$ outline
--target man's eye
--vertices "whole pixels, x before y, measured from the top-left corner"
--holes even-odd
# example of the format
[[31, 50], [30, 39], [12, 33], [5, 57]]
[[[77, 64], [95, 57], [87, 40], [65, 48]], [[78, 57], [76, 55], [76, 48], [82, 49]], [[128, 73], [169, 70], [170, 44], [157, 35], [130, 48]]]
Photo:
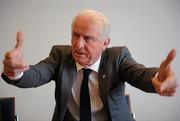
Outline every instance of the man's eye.
[[87, 36], [85, 36], [84, 39], [85, 41], [89, 41], [91, 38]]
[[73, 33], [74, 38], [75, 37], [79, 37], [80, 35], [77, 33]]

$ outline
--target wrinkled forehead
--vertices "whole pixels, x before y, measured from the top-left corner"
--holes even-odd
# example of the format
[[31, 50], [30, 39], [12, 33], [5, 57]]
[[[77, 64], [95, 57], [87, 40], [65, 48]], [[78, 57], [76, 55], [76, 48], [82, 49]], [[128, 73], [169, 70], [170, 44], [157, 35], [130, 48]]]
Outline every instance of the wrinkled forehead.
[[90, 19], [88, 15], [87, 17], [81, 17], [77, 18], [75, 22], [74, 23], [73, 27], [72, 28], [72, 32], [73, 32], [86, 36], [91, 36], [97, 38], [99, 38], [101, 36], [102, 28], [101, 23], [98, 23], [100, 22], [91, 18], [90, 16]]

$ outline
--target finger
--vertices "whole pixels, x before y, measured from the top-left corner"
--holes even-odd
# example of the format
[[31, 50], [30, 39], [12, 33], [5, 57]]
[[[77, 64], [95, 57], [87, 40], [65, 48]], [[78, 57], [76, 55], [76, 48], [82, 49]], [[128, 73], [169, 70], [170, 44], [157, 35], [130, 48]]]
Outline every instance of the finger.
[[173, 96], [175, 94], [171, 92], [164, 92], [159, 94], [162, 96]]
[[164, 61], [164, 66], [167, 67], [168, 67], [171, 62], [172, 62], [176, 55], [176, 49], [172, 49], [168, 54], [168, 55]]
[[4, 68], [4, 69], [3, 73], [7, 76], [9, 77], [13, 77], [20, 73], [25, 71], [29, 69], [28, 68], [18, 69], [13, 69], [13, 70], [9, 68]]
[[160, 93], [160, 95], [167, 96], [173, 96], [175, 94], [176, 90], [176, 88], [172, 89], [168, 89]]
[[3, 74], [7, 76], [8, 77], [14, 76], [14, 74], [10, 73], [8, 70], [4, 69]]
[[4, 70], [8, 70], [6, 71], [11, 72], [17, 73], [18, 72], [25, 71], [30, 68], [28, 67], [30, 66], [26, 66], [19, 68], [13, 68], [9, 66], [4, 66]]
[[169, 93], [174, 94], [176, 91], [176, 89], [173, 89], [169, 91], [171, 92]]
[[6, 52], [4, 56], [5, 60], [8, 60], [13, 58], [14, 54], [13, 55], [11, 51], [7, 51], [9, 52]]
[[161, 86], [160, 91], [163, 92], [163, 91], [176, 89], [178, 85], [176, 78], [172, 77], [170, 78], [169, 78], [162, 83]]
[[6, 52], [4, 56], [5, 60], [11, 60], [14, 59], [12, 60], [17, 59], [21, 59], [22, 58], [22, 54], [18, 51], [17, 52], [14, 48], [13, 50]]
[[29, 68], [29, 66], [24, 62], [16, 60], [16, 61], [9, 60], [5, 60], [4, 62], [3, 60], [4, 67], [10, 68], [13, 69], [18, 69]]
[[22, 49], [23, 45], [23, 34], [20, 30], [19, 32], [18, 30], [16, 38], [16, 43], [17, 41], [15, 48], [20, 49]]

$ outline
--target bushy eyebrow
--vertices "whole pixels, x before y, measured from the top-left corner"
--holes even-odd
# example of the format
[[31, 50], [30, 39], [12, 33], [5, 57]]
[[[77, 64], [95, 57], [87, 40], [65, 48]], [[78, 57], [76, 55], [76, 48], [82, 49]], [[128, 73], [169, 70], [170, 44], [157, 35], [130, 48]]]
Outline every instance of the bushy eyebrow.
[[[90, 34], [84, 34], [83, 37], [86, 38], [95, 39], [99, 39], [94, 36]], [[73, 34], [82, 35], [77, 32], [73, 31], [72, 34]]]

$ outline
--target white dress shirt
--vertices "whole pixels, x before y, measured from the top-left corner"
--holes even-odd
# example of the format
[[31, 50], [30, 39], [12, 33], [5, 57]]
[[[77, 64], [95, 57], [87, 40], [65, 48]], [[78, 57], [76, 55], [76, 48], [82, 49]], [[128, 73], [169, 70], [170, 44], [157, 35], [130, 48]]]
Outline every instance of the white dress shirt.
[[[103, 121], [107, 120], [106, 114], [104, 109], [103, 106], [102, 102], [100, 98], [99, 88], [98, 79], [98, 72], [100, 61], [100, 57], [97, 62], [89, 67], [88, 68], [92, 70], [92, 71], [89, 76], [89, 80], [88, 83], [90, 96], [91, 108], [92, 121]], [[79, 116], [80, 98], [80, 89], [83, 77], [83, 73], [82, 66], [76, 62], [77, 72], [77, 78], [74, 82], [71, 93], [70, 98], [68, 103], [68, 107], [69, 111], [75, 119], [76, 120], [78, 121], [79, 120]]]

